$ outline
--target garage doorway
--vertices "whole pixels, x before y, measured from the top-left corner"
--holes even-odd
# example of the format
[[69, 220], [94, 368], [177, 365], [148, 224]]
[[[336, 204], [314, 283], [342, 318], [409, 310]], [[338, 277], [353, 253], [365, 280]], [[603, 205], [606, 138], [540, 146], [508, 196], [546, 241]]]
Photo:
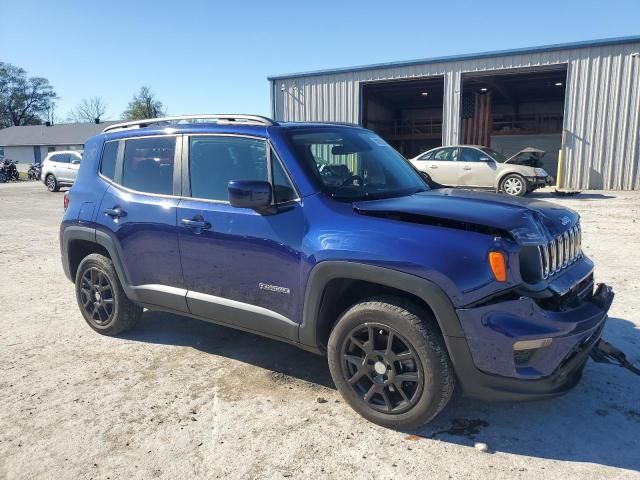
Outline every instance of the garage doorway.
[[557, 175], [558, 154], [562, 145], [567, 66], [563, 64], [548, 67], [522, 70], [495, 71], [469, 74], [463, 74], [462, 79], [460, 144], [475, 144], [489, 147], [504, 154], [508, 157], [527, 147], [533, 147], [547, 152], [542, 160], [544, 168], [553, 176]]
[[442, 145], [443, 96], [444, 88], [444, 78], [442, 76], [399, 81], [368, 82], [361, 85], [361, 125], [376, 132], [407, 158], [411, 158], [432, 148]]

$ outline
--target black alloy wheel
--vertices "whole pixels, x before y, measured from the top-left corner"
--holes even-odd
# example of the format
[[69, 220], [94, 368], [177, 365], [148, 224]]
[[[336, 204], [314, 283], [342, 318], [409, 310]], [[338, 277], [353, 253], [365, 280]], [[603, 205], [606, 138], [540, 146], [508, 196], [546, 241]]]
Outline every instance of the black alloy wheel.
[[89, 268], [84, 273], [81, 279], [80, 292], [80, 299], [83, 307], [88, 316], [96, 325], [101, 326], [108, 324], [113, 316], [114, 308], [114, 299], [113, 286], [106, 275], [96, 268]]
[[424, 387], [424, 377], [419, 357], [411, 345], [401, 334], [389, 327], [378, 323], [367, 323], [354, 328], [344, 341], [341, 354], [344, 377], [355, 392], [370, 408], [388, 414], [397, 414], [409, 410], [417, 403]]

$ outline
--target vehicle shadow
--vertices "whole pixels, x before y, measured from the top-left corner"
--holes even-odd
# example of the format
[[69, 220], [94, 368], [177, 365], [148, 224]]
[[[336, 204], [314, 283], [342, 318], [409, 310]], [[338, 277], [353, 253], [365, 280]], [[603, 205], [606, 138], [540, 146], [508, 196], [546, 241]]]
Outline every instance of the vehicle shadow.
[[575, 200], [602, 200], [616, 198], [615, 195], [611, 195], [599, 193], [588, 192], [584, 193], [581, 192], [569, 193], [542, 191], [538, 191], [530, 194], [525, 198], [545, 199], [552, 200], [565, 198]]
[[[594, 463], [614, 467], [640, 471], [640, 403], [640, 379], [619, 367], [588, 362], [581, 384], [564, 396], [548, 400], [521, 403], [481, 401], [464, 397], [457, 392], [447, 408], [431, 423], [415, 431], [403, 432], [408, 440], [432, 439], [471, 447], [477, 442], [487, 443], [491, 451], [563, 461]], [[233, 359], [331, 389], [335, 389], [325, 358], [277, 341], [186, 317], [160, 312], [146, 311], [139, 326], [121, 337], [134, 341], [157, 344], [188, 346], [207, 353]], [[639, 361], [638, 329], [632, 322], [611, 317], [605, 335], [631, 354], [631, 361]]]

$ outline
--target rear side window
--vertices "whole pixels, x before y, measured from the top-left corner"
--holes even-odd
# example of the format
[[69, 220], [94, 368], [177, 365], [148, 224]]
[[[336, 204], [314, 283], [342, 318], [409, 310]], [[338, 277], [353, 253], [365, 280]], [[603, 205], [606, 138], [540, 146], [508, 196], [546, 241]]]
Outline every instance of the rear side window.
[[452, 155], [453, 149], [449, 148], [443, 148], [445, 149], [437, 150], [433, 155], [432, 160], [439, 161], [449, 161], [453, 160]]
[[101, 174], [109, 179], [114, 180], [115, 174], [116, 162], [118, 147], [118, 141], [113, 141], [105, 143], [103, 151], [100, 169]]
[[433, 150], [432, 152], [428, 152], [417, 158], [417, 160], [430, 160], [433, 158], [434, 154]]
[[68, 154], [56, 154], [51, 157], [51, 160], [55, 162], [62, 163], [70, 163], [70, 155]]
[[126, 140], [124, 153], [122, 179], [122, 185], [133, 190], [146, 193], [161, 194], [169, 195], [173, 194], [173, 180], [175, 145], [176, 141], [175, 137], [154, 137], [152, 138], [142, 138]]
[[268, 176], [266, 146], [264, 141], [249, 138], [218, 136], [195, 136], [190, 138], [189, 157], [189, 170], [191, 190], [191, 197], [197, 198], [221, 201], [228, 201], [228, 183], [232, 180], [267, 180]]

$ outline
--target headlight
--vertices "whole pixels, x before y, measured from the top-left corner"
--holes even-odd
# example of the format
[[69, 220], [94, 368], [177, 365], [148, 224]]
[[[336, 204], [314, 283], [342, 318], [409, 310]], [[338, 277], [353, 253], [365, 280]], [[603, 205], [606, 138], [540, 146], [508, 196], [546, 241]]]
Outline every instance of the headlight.
[[542, 168], [534, 168], [535, 175], [539, 177], [547, 177], [548, 175], [548, 173]]

